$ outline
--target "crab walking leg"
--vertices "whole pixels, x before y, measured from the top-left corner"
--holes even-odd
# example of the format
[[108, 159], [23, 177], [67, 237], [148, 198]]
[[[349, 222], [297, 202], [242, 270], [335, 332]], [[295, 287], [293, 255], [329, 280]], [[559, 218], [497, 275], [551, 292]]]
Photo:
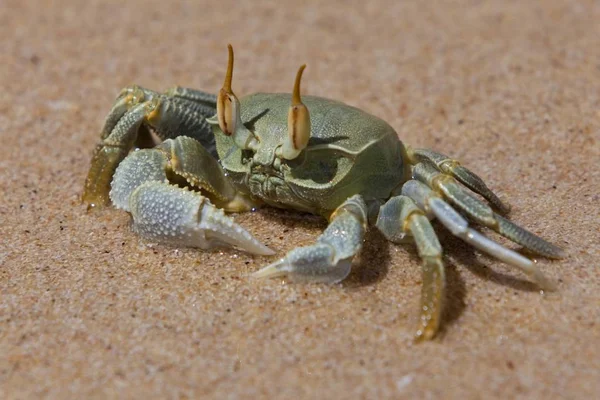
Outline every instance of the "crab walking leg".
[[413, 174], [416, 179], [424, 183], [442, 195], [466, 214], [477, 222], [495, 231], [509, 239], [540, 255], [551, 258], [561, 258], [565, 256], [563, 250], [495, 213], [488, 205], [466, 192], [452, 177], [438, 172], [430, 163], [419, 163], [413, 169]]
[[430, 339], [434, 337], [439, 328], [443, 306], [445, 282], [445, 272], [442, 260], [442, 248], [430, 222], [421, 209], [408, 197], [400, 195], [390, 199], [381, 207], [377, 219], [376, 226], [387, 239], [395, 243], [401, 243], [408, 233], [412, 235], [416, 243], [419, 255], [422, 260], [422, 267], [423, 279], [421, 299], [421, 308], [419, 324], [416, 334], [416, 339]]
[[496, 194], [491, 191], [480, 177], [468, 169], [460, 165], [458, 161], [447, 156], [427, 149], [414, 149], [408, 148], [407, 153], [413, 164], [424, 161], [428, 161], [437, 167], [440, 171], [452, 176], [475, 193], [479, 194], [487, 200], [504, 215], [510, 211], [510, 206], [501, 201]]
[[92, 206], [108, 204], [108, 194], [112, 177], [117, 167], [138, 140], [149, 134], [148, 128], [152, 128], [159, 138], [163, 140], [183, 135], [192, 137], [200, 142], [214, 156], [216, 151], [212, 129], [205, 119], [215, 113], [214, 98], [207, 94], [203, 97], [200, 92], [179, 88], [170, 89], [165, 95], [133, 85], [122, 90], [106, 119], [101, 134], [101, 143], [96, 146], [86, 181], [82, 200]]
[[361, 196], [356, 194], [344, 202], [331, 216], [329, 225], [314, 245], [293, 249], [283, 258], [267, 266], [253, 274], [254, 277], [261, 278], [285, 276], [294, 281], [334, 283], [342, 280], [349, 274], [353, 257], [361, 249], [366, 228], [367, 214], [367, 208]]
[[216, 112], [216, 95], [202, 91], [194, 89], [176, 86], [166, 91], [165, 95], [171, 98], [175, 101], [185, 105], [195, 111], [200, 113], [206, 117], [212, 117]]
[[[129, 108], [144, 102], [151, 104], [150, 112], [144, 122], [147, 126], [151, 127], [162, 140], [179, 136], [188, 136], [198, 140], [214, 156], [214, 139], [211, 126], [204, 120], [216, 114], [216, 96], [205, 92], [176, 86], [168, 90], [164, 94], [135, 85], [124, 88], [117, 99], [116, 104], [120, 103], [125, 99]], [[110, 133], [110, 124], [107, 122], [118, 117], [113, 106], [103, 130], [103, 134]]]
[[[205, 249], [219, 246], [223, 247], [235, 247], [253, 254], [270, 255], [275, 252], [262, 244], [249, 233], [224, 214], [223, 210], [214, 206], [208, 198], [197, 192], [170, 184], [167, 176], [172, 174], [173, 159], [169, 158], [162, 148], [137, 151], [128, 156], [118, 167], [113, 180], [110, 196], [115, 206], [130, 212], [133, 219], [133, 230], [147, 239]], [[204, 183], [203, 187], [210, 187], [209, 183]], [[172, 145], [171, 141], [166, 141], [167, 145]]]
[[138, 133], [148, 111], [148, 107], [142, 103], [148, 94], [146, 90], [133, 85], [125, 88], [120, 92], [113, 106], [107, 116], [101, 132], [101, 142], [96, 146], [86, 180], [82, 197], [82, 201], [88, 204], [88, 208], [105, 205], [109, 202], [108, 194], [112, 177], [118, 165], [126, 156], [138, 138]]
[[416, 180], [411, 180], [404, 184], [402, 188], [402, 193], [412, 199], [423, 209], [431, 213], [447, 228], [455, 235], [471, 245], [488, 254], [502, 261], [519, 269], [537, 284], [541, 288], [547, 290], [556, 290], [555, 285], [542, 274], [533, 261], [491, 240], [482, 234], [468, 226], [468, 222], [447, 203], [426, 185]]
[[[144, 104], [139, 104], [123, 114], [115, 124], [111, 131], [103, 141], [96, 146], [86, 180], [82, 200], [91, 207], [108, 204], [108, 194], [112, 177], [118, 165], [127, 155], [137, 136], [137, 132], [145, 117], [147, 111]], [[106, 125], [112, 125], [114, 119], [113, 115], [109, 115]], [[113, 109], [117, 114], [121, 111], [119, 107]]]

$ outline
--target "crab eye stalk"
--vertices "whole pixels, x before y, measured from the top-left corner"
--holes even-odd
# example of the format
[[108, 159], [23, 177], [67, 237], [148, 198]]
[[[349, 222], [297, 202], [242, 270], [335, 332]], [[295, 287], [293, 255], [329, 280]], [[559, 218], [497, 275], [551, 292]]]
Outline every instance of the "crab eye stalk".
[[288, 136], [284, 142], [281, 150], [283, 158], [290, 160], [295, 159], [307, 145], [310, 138], [311, 128], [310, 114], [307, 108], [302, 102], [300, 95], [300, 84], [303, 72], [306, 66], [302, 64], [297, 73], [292, 96], [291, 105], [288, 112]]
[[231, 87], [233, 71], [234, 56], [231, 44], [228, 44], [228, 50], [229, 56], [227, 70], [223, 86], [220, 90], [217, 100], [217, 113], [219, 125], [225, 135], [230, 136], [235, 130], [235, 122], [236, 124], [235, 114], [237, 110], [237, 98], [233, 92]]
[[226, 74], [223, 85], [217, 98], [217, 116], [219, 127], [226, 136], [233, 136], [234, 141], [237, 146], [243, 149], [250, 149], [255, 147], [258, 143], [254, 135], [242, 124], [240, 113], [240, 104], [238, 99], [231, 89], [233, 71], [234, 55], [232, 46], [228, 43], [228, 65]]

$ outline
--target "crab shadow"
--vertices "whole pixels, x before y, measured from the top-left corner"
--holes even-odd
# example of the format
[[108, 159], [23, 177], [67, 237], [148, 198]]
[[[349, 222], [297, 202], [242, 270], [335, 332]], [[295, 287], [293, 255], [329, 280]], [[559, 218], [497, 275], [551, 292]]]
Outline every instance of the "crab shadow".
[[[434, 222], [435, 231], [444, 250], [445, 277], [446, 285], [444, 296], [444, 307], [442, 313], [439, 335], [444, 335], [452, 325], [459, 319], [466, 307], [466, 284], [457, 267], [464, 267], [479, 278], [488, 281], [516, 290], [526, 292], [534, 292], [540, 290], [533, 282], [495, 271], [482, 262], [477, 256], [476, 250], [455, 236], [438, 222]], [[414, 245], [402, 245], [416, 263], [420, 265], [420, 259]]]
[[351, 274], [343, 281], [344, 287], [355, 288], [372, 285], [383, 279], [388, 273], [391, 259], [389, 250], [390, 242], [376, 229], [369, 229], [365, 236], [365, 241], [362, 249], [352, 266]]
[[499, 272], [495, 271], [480, 261], [476, 255], [476, 250], [455, 236], [439, 223], [434, 223], [436, 233], [446, 253], [444, 258], [446, 275], [446, 288], [444, 309], [442, 315], [439, 334], [444, 335], [452, 324], [460, 317], [466, 307], [466, 288], [465, 281], [460, 275], [457, 266], [464, 267], [477, 277], [518, 291], [529, 292], [539, 291], [538, 287], [532, 282]]

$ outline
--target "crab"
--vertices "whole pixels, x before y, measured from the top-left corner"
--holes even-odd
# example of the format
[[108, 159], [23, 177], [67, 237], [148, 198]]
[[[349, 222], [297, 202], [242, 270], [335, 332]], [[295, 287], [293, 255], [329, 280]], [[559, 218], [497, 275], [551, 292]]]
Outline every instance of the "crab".
[[379, 118], [340, 102], [319, 97], [300, 96], [300, 84], [305, 65], [298, 70], [292, 94], [257, 93], [238, 99], [231, 88], [234, 60], [233, 48], [228, 45], [229, 57], [224, 84], [217, 96], [196, 90], [178, 87], [160, 93], [133, 85], [122, 90], [109, 113], [93, 156], [82, 198], [89, 208], [111, 204], [132, 214], [132, 229], [142, 237], [155, 241], [200, 248], [231, 247], [258, 255], [276, 254], [225, 214], [249, 211], [265, 205], [320, 215], [328, 220], [328, 226], [312, 245], [296, 248], [252, 275], [257, 278], [284, 277], [291, 281], [334, 283], [343, 280], [350, 272], [353, 258], [361, 249], [368, 226], [374, 226], [392, 243], [415, 242], [421, 260], [423, 277], [420, 312], [415, 338], [432, 339], [439, 330], [444, 300], [445, 277], [442, 248], [430, 221], [434, 217], [453, 234], [479, 250], [519, 269], [543, 290], [555, 290], [555, 284], [542, 274], [533, 260], [490, 239], [471, 227], [472, 222], [491, 229], [533, 253], [549, 258], [562, 258], [563, 250], [502, 217], [510, 208], [486, 186], [482, 179], [451, 157], [426, 149], [415, 149], [402, 143], [391, 126]]

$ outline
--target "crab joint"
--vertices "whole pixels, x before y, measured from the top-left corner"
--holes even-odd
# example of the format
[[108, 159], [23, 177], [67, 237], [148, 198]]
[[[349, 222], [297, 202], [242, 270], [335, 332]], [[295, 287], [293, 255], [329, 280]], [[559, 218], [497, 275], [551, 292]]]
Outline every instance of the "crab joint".
[[292, 96], [291, 105], [288, 112], [288, 136], [282, 147], [282, 157], [289, 160], [295, 159], [300, 154], [302, 150], [306, 148], [310, 137], [311, 129], [310, 115], [306, 106], [302, 103], [300, 95], [300, 85], [302, 74], [306, 66], [302, 64], [297, 73]]
[[220, 129], [227, 136], [233, 136], [234, 141], [237, 146], [243, 149], [249, 149], [254, 147], [258, 143], [253, 135], [242, 123], [240, 113], [240, 104], [238, 99], [231, 89], [233, 71], [234, 55], [232, 45], [228, 44], [228, 52], [229, 56], [227, 70], [223, 85], [217, 98], [217, 117]]
[[161, 103], [159, 98], [154, 98], [146, 104], [146, 114], [145, 119], [152, 125], [156, 125], [161, 117]]

